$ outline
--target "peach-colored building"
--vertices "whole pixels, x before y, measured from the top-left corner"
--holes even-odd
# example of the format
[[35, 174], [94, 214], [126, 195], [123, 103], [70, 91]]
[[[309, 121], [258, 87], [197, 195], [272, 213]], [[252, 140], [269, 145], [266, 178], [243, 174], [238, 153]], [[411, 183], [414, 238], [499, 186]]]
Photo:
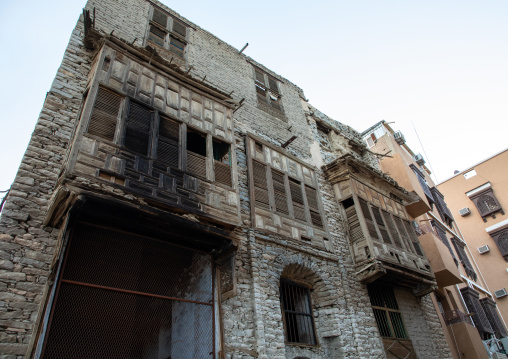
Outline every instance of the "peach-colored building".
[[448, 204], [463, 235], [484, 278], [505, 324], [508, 323], [508, 216], [506, 212], [508, 208], [508, 149], [507, 149], [461, 172], [457, 172], [454, 176], [444, 181], [438, 185], [439, 190], [446, 196]]
[[[432, 295], [435, 308], [440, 315], [441, 324], [454, 358], [488, 358], [482, 339], [486, 343], [490, 338], [507, 336], [503, 320], [496, 309], [495, 296], [489, 289], [462, 234], [454, 214], [460, 218], [456, 209], [447, 206], [448, 200], [436, 186], [430, 176], [430, 171], [425, 165], [423, 156], [416, 154], [406, 145], [404, 137], [400, 131], [394, 131], [385, 121], [381, 121], [362, 133], [369, 150], [377, 155], [380, 169], [393, 178], [404, 188], [413, 195], [413, 202], [406, 206], [406, 210], [413, 220], [421, 247], [429, 260], [437, 281], [438, 286]], [[505, 198], [508, 202], [508, 191]]]

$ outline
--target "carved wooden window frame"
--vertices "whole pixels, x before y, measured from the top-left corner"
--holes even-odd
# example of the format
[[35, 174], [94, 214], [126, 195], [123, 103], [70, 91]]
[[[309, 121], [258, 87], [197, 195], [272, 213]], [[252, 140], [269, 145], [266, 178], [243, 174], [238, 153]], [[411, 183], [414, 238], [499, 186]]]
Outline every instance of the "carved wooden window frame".
[[[177, 119], [154, 108], [103, 86], [99, 86], [94, 102], [85, 133], [120, 146], [120, 148], [149, 160], [162, 163], [177, 170], [181, 170], [190, 174], [231, 188], [234, 187], [232, 161], [215, 161], [213, 157], [213, 142], [219, 142], [229, 147], [229, 160], [233, 149], [233, 144], [218, 138], [186, 124]], [[191, 168], [188, 160], [189, 152], [188, 147], [188, 132], [197, 133], [204, 137], [206, 142], [206, 155], [202, 157], [198, 165]], [[145, 112], [146, 117], [150, 113], [150, 119], [146, 118], [148, 122], [144, 129], [148, 131], [146, 142], [146, 153], [142, 153], [138, 147], [140, 139], [139, 132], [142, 125], [137, 127], [132, 115], [134, 107], [139, 112]], [[162, 160], [159, 155], [166, 150], [171, 151], [167, 146], [173, 146], [172, 152], [177, 151], [176, 157], [171, 160]], [[179, 128], [163, 130], [163, 123], [172, 123]], [[207, 162], [214, 163], [211, 167], [206, 166]]]
[[[488, 222], [486, 217], [490, 215], [494, 218], [496, 218], [494, 213], [499, 212], [504, 216], [504, 211], [499, 202], [494, 194], [492, 187], [490, 185], [486, 189], [468, 196], [472, 200], [484, 222]], [[486, 201], [490, 202], [487, 205]]]
[[492, 238], [496, 244], [502, 256], [506, 259], [508, 259], [508, 228], [505, 228], [498, 231], [491, 233], [489, 233]]

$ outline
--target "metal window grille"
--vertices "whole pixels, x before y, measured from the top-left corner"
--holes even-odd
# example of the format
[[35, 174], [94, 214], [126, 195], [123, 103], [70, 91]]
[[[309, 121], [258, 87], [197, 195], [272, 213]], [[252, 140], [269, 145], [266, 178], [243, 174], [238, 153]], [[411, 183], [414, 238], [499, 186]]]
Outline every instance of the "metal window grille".
[[62, 274], [59, 279], [56, 299], [53, 305], [42, 358], [190, 358], [213, 358], [215, 353], [213, 269], [210, 255], [174, 246], [166, 242], [85, 224], [78, 224], [74, 230], [64, 262]]
[[400, 311], [392, 288], [381, 285], [369, 285], [368, 290], [371, 303], [378, 328], [382, 337], [404, 339], [408, 339], [408, 336], [402, 320], [402, 316]]
[[309, 288], [287, 280], [281, 280], [280, 290], [280, 294], [286, 338], [287, 342], [313, 345], [317, 344], [316, 339]]

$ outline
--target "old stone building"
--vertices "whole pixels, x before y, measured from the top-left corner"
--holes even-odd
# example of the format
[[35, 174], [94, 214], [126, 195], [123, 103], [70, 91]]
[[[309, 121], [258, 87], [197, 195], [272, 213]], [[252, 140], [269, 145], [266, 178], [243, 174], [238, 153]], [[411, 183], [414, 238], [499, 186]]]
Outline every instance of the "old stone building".
[[[435, 275], [438, 288], [431, 295], [432, 302], [440, 315], [440, 321], [454, 358], [468, 357], [483, 358], [490, 357], [485, 349], [492, 351], [499, 350], [495, 338], [507, 337], [504, 321], [496, 307], [495, 296], [489, 290], [486, 279], [492, 275], [490, 270], [481, 271], [465, 239], [470, 235], [477, 237], [471, 227], [462, 226], [461, 217], [452, 215], [457, 212], [454, 198], [449, 192], [444, 196], [434, 183], [422, 155], [414, 153], [406, 142], [403, 134], [399, 131], [394, 131], [388, 123], [382, 121], [375, 124], [361, 134], [370, 150], [384, 155], [379, 160], [379, 166], [382, 171], [391, 175], [401, 185], [419, 199], [407, 207], [408, 213], [414, 221], [419, 243], [430, 262], [431, 268]], [[498, 264], [498, 283], [503, 283]], [[458, 188], [456, 184], [448, 188]], [[480, 228], [477, 223], [474, 228]]]
[[375, 154], [368, 150], [357, 131], [327, 117], [308, 103], [299, 87], [157, 2], [142, 0], [90, 0], [76, 25], [2, 213], [0, 224], [0, 358], [435, 358], [450, 358], [450, 352], [429, 293], [436, 289], [436, 279], [418, 243], [408, 210], [417, 198], [379, 170]]

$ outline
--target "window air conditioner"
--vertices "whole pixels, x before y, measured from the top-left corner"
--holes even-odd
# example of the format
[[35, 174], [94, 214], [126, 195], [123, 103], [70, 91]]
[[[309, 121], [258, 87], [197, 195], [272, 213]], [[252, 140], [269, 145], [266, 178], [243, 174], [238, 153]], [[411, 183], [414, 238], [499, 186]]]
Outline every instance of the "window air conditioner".
[[468, 215], [472, 213], [471, 212], [469, 208], [465, 207], [466, 208], [463, 208], [459, 210], [459, 214], [463, 217]]
[[482, 246], [478, 248], [477, 248], [480, 254], [482, 254], [486, 253], [490, 251], [490, 249], [488, 245], [483, 245], [485, 246]]
[[396, 131], [394, 134], [394, 138], [396, 142], [400, 145], [402, 145], [406, 142], [405, 139], [405, 138], [401, 131]]
[[422, 155], [420, 154], [416, 154], [414, 158], [414, 159], [418, 165], [423, 166], [425, 163], [425, 161]]
[[508, 295], [508, 294], [505, 288], [498, 290], [494, 292], [494, 293], [496, 297], [496, 298], [500, 298]]

